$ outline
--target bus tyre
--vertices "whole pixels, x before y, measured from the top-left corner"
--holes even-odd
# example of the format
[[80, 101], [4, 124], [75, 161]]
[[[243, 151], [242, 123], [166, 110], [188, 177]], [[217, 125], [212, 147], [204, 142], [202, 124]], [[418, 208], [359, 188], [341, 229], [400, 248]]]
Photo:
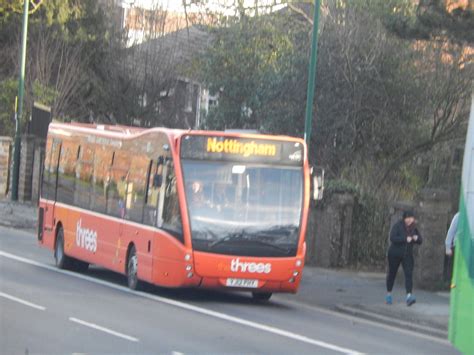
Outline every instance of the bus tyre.
[[135, 246], [132, 246], [130, 250], [127, 262], [127, 283], [129, 288], [133, 290], [139, 290], [142, 288], [142, 284], [138, 279], [138, 258], [136, 252]]
[[67, 269], [71, 267], [72, 261], [65, 253], [64, 250], [64, 232], [62, 227], [60, 227], [57, 233], [55, 248], [54, 256], [55, 258], [55, 262], [56, 266], [60, 269]]
[[254, 300], [261, 301], [267, 301], [271, 298], [272, 294], [271, 292], [252, 292], [252, 296]]

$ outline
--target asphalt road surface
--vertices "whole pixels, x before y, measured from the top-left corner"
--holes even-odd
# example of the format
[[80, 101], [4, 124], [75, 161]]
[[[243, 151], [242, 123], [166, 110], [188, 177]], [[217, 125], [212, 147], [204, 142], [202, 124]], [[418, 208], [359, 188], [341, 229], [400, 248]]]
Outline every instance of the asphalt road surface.
[[85, 273], [76, 273], [55, 269], [52, 251], [38, 247], [34, 233], [0, 227], [0, 354], [108, 353], [113, 354], [131, 353], [136, 354], [187, 354], [191, 353], [274, 354], [457, 354], [448, 341], [341, 314], [315, 306], [298, 304], [298, 296], [276, 295], [267, 303], [257, 303], [244, 293], [228, 293], [197, 290], [170, 290], [151, 286], [144, 292], [129, 291], [125, 286], [125, 277], [100, 268], [93, 267]]

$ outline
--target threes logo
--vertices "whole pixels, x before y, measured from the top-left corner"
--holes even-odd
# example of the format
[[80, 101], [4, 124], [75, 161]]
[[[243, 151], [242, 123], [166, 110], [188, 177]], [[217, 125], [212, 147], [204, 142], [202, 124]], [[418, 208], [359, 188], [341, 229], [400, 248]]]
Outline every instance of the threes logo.
[[93, 230], [86, 228], [82, 228], [81, 223], [82, 225], [82, 219], [78, 219], [80, 220], [77, 222], [76, 235], [76, 245], [87, 250], [95, 253], [97, 249], [97, 232]]
[[265, 263], [245, 262], [241, 262], [238, 258], [236, 259], [232, 259], [231, 262], [231, 268], [230, 268], [232, 272], [237, 272], [262, 273], [269, 274], [271, 271], [271, 264], [269, 263]]

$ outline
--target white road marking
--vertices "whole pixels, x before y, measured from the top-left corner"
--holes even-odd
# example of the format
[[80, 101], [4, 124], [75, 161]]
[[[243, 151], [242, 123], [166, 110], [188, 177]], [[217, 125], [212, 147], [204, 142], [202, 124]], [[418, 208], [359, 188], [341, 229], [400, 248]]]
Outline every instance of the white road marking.
[[116, 331], [98, 325], [93, 323], [87, 322], [70, 316], [69, 320], [71, 321], [82, 325], [88, 327], [107, 333], [133, 342], [139, 342], [139, 339]]
[[318, 306], [310, 305], [299, 302], [288, 300], [287, 299], [283, 300], [279, 299], [278, 302], [302, 308], [306, 308], [314, 311], [337, 317], [348, 320], [355, 323], [367, 324], [372, 326], [381, 328], [397, 332], [427, 340], [436, 342], [445, 345], [452, 345], [449, 340], [426, 334], [416, 332], [412, 330], [409, 330], [394, 326], [359, 317], [344, 313], [324, 308]]
[[0, 292], [0, 297], [1, 297], [17, 302], [30, 307], [33, 308], [44, 311], [46, 308], [42, 306], [26, 301], [17, 297], [6, 294], [7, 293]]
[[247, 320], [233, 316], [199, 307], [179, 301], [177, 301], [141, 292], [133, 291], [128, 288], [105, 281], [96, 279], [85, 275], [59, 269], [54, 267], [12, 254], [0, 250], [0, 256], [59, 273], [68, 275], [127, 293], [143, 297], [152, 300], [184, 309], [216, 318], [243, 325], [248, 327], [265, 331], [274, 334], [320, 347], [337, 352], [353, 355], [363, 354], [355, 350], [342, 347], [281, 329], [263, 324]]

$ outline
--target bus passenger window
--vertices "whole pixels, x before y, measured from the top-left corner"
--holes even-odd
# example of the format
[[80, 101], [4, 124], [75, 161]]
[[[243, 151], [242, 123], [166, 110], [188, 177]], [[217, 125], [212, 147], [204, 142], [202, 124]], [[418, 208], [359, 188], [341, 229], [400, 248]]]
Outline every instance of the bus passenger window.
[[124, 219], [125, 213], [125, 206], [127, 183], [127, 178], [129, 174], [129, 156], [126, 150], [117, 150], [114, 155], [114, 160], [109, 172], [107, 191], [107, 214]]
[[142, 154], [143, 155], [134, 155], [131, 166], [129, 177], [127, 183], [125, 203], [127, 212], [126, 214], [126, 218], [139, 223], [143, 223], [143, 214], [147, 180], [146, 182], [149, 165], [149, 161], [146, 155]]
[[61, 155], [58, 172], [58, 178], [57, 201], [67, 204], [74, 204], [75, 176], [76, 154], [74, 147], [74, 142], [65, 139], [63, 143]]
[[89, 146], [85, 146], [81, 151], [81, 156], [79, 161], [76, 167], [76, 188], [74, 192], [74, 204], [79, 207], [89, 209], [91, 200], [91, 189], [93, 169], [94, 151], [93, 147]]
[[162, 156], [156, 162], [152, 161], [150, 162], [151, 166], [149, 176], [147, 195], [146, 202], [143, 219], [145, 224], [156, 226], [157, 218], [157, 210], [160, 190], [162, 185], [163, 177], [163, 171]]
[[175, 175], [173, 163], [172, 161], [168, 161], [167, 163], [168, 174], [165, 180], [167, 185], [162, 187], [166, 189], [161, 193], [165, 193], [164, 200], [164, 204], [162, 213], [163, 223], [161, 227], [162, 228], [167, 231], [177, 239], [184, 243], [184, 240], [182, 226], [182, 222], [180, 212], [179, 200], [177, 192], [177, 180]]

